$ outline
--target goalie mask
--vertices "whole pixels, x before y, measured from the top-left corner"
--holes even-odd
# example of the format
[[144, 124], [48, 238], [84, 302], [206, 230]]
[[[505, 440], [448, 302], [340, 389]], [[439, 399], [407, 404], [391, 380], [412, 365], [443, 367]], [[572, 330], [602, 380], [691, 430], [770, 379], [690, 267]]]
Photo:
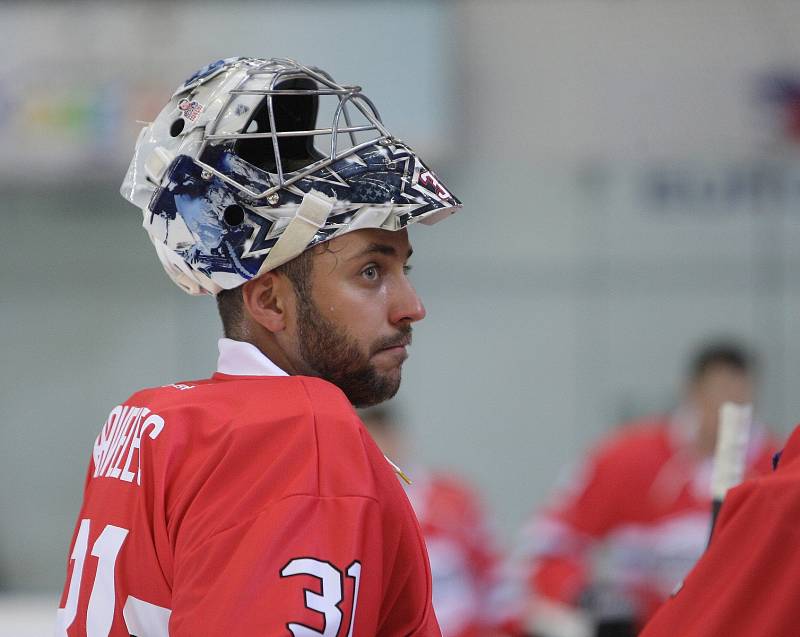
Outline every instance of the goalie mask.
[[124, 197], [143, 210], [144, 225], [169, 276], [189, 294], [213, 294], [236, 287], [296, 257], [307, 248], [350, 231], [367, 228], [398, 230], [418, 220], [431, 225], [462, 206], [410, 148], [387, 132], [374, 105], [357, 87], [337, 84], [326, 72], [285, 59], [230, 58], [208, 65], [187, 79], [153, 122], [141, 130], [121, 191]]

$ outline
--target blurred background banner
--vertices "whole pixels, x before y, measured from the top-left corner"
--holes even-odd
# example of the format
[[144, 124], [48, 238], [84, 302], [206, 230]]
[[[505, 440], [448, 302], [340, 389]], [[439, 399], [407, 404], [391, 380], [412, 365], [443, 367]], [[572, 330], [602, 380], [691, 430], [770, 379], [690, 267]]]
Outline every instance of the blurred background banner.
[[141, 215], [117, 194], [140, 124], [154, 117], [176, 85], [210, 60], [235, 55], [291, 57], [327, 69], [338, 81], [362, 85], [391, 129], [425, 155], [466, 206], [447, 224], [413, 230], [415, 281], [429, 313], [418, 329], [398, 399], [424, 462], [465, 474], [481, 491], [506, 543], [528, 513], [539, 505], [564, 468], [616, 422], [674, 404], [688, 353], [708, 336], [731, 335], [752, 343], [764, 362], [757, 412], [783, 436], [800, 416], [800, 255], [800, 5], [792, 0], [668, 2], [571, 1], [329, 2], [101, 2], [5, 3], [0, 6], [0, 176], [4, 224], [0, 239], [0, 336], [3, 354], [0, 403], [0, 589], [42, 593], [56, 605], [92, 442], [109, 409], [138, 388], [205, 376], [214, 368], [219, 330], [213, 300], [184, 297], [166, 278], [141, 227]]
[[8, 3], [0, 7], [0, 28], [7, 53], [0, 64], [0, 132], [6, 141], [0, 150], [0, 169], [5, 177], [41, 184], [70, 179], [117, 180], [127, 164], [140, 121], [148, 121], [158, 113], [172, 92], [195, 69], [214, 59], [241, 55], [295, 57], [306, 64], [336, 64], [335, 74], [363, 84], [367, 90], [392, 84], [399, 95], [415, 96], [413, 109], [399, 100], [385, 103], [383, 115], [398, 131], [415, 132], [424, 146], [444, 150], [452, 136], [447, 134], [449, 89], [444, 79], [443, 47], [439, 44], [444, 28], [445, 6], [414, 4], [351, 2], [225, 3], [156, 3], [136, 2], [104, 3]]

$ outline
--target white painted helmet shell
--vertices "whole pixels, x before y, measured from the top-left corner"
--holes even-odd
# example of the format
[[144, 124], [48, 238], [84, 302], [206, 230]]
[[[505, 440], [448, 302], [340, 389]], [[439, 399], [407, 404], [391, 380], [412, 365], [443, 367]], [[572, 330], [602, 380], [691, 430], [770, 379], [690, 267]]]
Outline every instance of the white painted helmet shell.
[[[338, 85], [324, 71], [284, 59], [231, 58], [208, 65], [187, 79], [152, 123], [142, 129], [120, 193], [143, 212], [143, 224], [168, 275], [189, 294], [214, 294], [237, 286], [288, 261], [314, 245], [350, 231], [366, 228], [397, 230], [416, 221], [433, 224], [462, 206], [408, 146], [393, 137], [383, 126], [376, 108], [358, 87]], [[323, 98], [333, 104], [329, 121], [320, 121], [319, 103]]]

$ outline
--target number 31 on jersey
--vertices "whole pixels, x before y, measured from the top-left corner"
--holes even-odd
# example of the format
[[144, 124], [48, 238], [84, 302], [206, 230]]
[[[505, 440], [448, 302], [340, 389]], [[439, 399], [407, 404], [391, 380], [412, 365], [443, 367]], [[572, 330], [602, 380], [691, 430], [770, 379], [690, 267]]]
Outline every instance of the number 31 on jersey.
[[[343, 615], [340, 605], [343, 599], [343, 573], [331, 563], [313, 558], [298, 558], [290, 561], [281, 571], [281, 577], [290, 577], [298, 575], [309, 575], [321, 580], [321, 594], [304, 588], [306, 607], [324, 616], [324, 631], [322, 632], [300, 623], [286, 624], [294, 637], [337, 637], [343, 620]], [[361, 575], [361, 563], [355, 560], [346, 570], [346, 576], [354, 580], [352, 608], [347, 637], [352, 637]]]
[[[86, 637], [108, 637], [114, 620], [116, 600], [115, 568], [118, 556], [129, 533], [127, 529], [107, 524], [95, 541], [89, 554], [91, 520], [82, 519], [79, 527], [70, 560], [74, 563], [64, 608], [58, 608], [56, 633], [57, 637], [65, 637], [78, 616], [81, 586], [88, 554], [97, 559], [97, 567], [86, 611]], [[344, 573], [327, 561], [306, 557], [291, 560], [280, 572], [282, 579], [304, 574], [320, 580], [320, 592], [303, 588], [305, 607], [322, 615], [324, 620], [323, 631], [295, 622], [285, 624], [294, 637], [338, 637], [344, 618], [340, 607], [343, 597], [345, 576], [353, 580], [353, 595], [347, 637], [352, 637], [361, 575], [361, 562], [353, 561]], [[167, 637], [170, 610], [128, 596], [123, 614], [128, 631], [141, 637]]]

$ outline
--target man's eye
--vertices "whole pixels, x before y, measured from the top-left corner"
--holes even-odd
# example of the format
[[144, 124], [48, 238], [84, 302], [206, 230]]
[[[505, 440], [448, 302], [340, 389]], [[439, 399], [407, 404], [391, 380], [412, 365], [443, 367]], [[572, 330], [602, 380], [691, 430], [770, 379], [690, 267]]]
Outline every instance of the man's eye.
[[373, 281], [377, 279], [379, 274], [377, 266], [369, 266], [362, 271], [362, 275], [369, 281]]

